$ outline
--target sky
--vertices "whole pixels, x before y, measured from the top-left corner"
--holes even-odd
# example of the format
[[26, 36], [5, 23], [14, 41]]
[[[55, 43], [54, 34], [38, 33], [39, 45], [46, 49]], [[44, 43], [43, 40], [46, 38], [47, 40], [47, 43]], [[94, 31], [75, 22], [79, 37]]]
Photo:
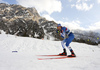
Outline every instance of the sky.
[[48, 20], [52, 21], [52, 20], [58, 23], [62, 24], [62, 26], [65, 26], [71, 29], [75, 29], [88, 30], [100, 30], [100, 0], [0, 0], [0, 4], [1, 3], [16, 4], [21, 5], [25, 7], [35, 7], [40, 15], [43, 17], [44, 17]]

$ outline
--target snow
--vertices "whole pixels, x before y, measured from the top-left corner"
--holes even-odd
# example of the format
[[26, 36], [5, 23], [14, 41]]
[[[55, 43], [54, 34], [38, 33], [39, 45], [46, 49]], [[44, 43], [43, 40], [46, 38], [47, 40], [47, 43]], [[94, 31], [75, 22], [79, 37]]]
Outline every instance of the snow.
[[98, 44], [99, 49], [100, 48], [100, 44]]
[[34, 37], [39, 37], [39, 35], [35, 33]]
[[9, 7], [5, 8], [10, 11], [12, 9]]
[[[56, 41], [42, 40], [33, 38], [23, 37], [18, 37], [11, 35], [7, 35], [2, 32], [1, 33], [3, 34], [0, 34], [0, 70], [100, 70], [100, 48], [99, 48], [96, 46], [89, 45], [81, 43], [73, 42], [72, 42], [70, 46], [72, 47], [75, 52], [77, 56], [76, 58], [57, 59], [51, 60], [39, 60], [36, 58], [45, 58], [45, 57], [41, 56], [35, 56], [38, 55], [50, 55], [48, 54], [52, 55], [57, 54], [61, 52], [62, 52], [61, 41]], [[70, 55], [70, 53], [67, 48], [68, 55], [69, 53]], [[13, 52], [13, 51], [17, 51], [18, 52]], [[46, 59], [47, 58], [48, 58], [47, 56]]]
[[2, 17], [2, 19], [6, 20], [6, 17]]

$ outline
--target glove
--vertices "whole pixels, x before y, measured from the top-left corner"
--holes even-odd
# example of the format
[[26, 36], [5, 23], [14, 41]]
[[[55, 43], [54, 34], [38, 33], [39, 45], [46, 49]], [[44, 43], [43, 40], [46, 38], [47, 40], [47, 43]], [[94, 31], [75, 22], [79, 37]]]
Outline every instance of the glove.
[[60, 34], [60, 30], [55, 31], [59, 34]]

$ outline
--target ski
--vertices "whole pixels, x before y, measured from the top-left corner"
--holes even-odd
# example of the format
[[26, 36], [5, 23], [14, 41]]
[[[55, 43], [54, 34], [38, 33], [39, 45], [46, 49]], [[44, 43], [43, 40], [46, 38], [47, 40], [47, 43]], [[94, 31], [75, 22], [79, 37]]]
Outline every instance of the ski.
[[38, 60], [47, 60], [58, 59], [63, 59], [68, 58], [72, 58], [74, 57], [70, 57], [64, 56], [66, 57], [62, 57], [52, 58], [54, 57], [48, 58], [38, 58]]
[[48, 60], [57, 59], [61, 59], [70, 58], [74, 58], [76, 57], [72, 57], [61, 55], [37, 55], [40, 56], [58, 56], [60, 57], [56, 57], [44, 58], [38, 58], [38, 60]]
[[68, 56], [64, 55], [36, 55], [39, 56], [64, 56], [69, 57], [73, 57], [75, 56], [67, 55]]
[[66, 56], [64, 55], [36, 55], [39, 56]]

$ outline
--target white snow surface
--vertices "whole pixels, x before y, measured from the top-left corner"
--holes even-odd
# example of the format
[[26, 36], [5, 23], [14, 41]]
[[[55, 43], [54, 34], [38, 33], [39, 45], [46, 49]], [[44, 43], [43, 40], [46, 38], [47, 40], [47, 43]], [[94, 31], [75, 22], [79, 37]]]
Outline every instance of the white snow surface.
[[[11, 35], [1, 34], [0, 35], [0, 70], [100, 70], [100, 49], [99, 47], [85, 44], [82, 43], [72, 42], [70, 45], [73, 49], [77, 56], [76, 58], [57, 59], [49, 60], [39, 60], [36, 58], [49, 58], [51, 57], [37, 56], [38, 55], [54, 55], [62, 52], [61, 41], [56, 41], [42, 40], [33, 38], [23, 37], [19, 37]], [[70, 55], [70, 53], [67, 48], [68, 55], [69, 53]], [[13, 51], [18, 51], [16, 52], [11, 52]], [[54, 56], [57, 57], [59, 56]]]

